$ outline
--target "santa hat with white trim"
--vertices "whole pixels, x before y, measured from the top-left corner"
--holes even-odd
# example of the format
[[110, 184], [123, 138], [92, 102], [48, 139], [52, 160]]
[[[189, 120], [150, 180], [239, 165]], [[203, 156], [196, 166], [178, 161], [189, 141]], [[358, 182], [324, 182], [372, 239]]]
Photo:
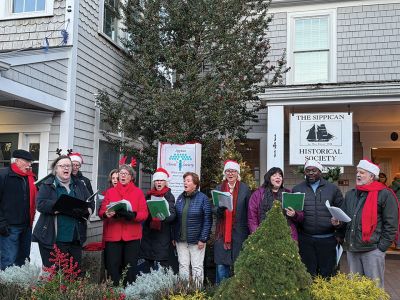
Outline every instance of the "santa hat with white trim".
[[226, 160], [224, 163], [224, 167], [223, 174], [225, 174], [225, 171], [228, 170], [236, 170], [240, 175], [240, 166], [238, 162], [233, 160]]
[[367, 159], [362, 159], [357, 166], [357, 168], [360, 168], [365, 170], [375, 175], [375, 179], [377, 179], [379, 176], [380, 171], [380, 167], [369, 160]]
[[157, 168], [155, 173], [153, 175], [152, 181], [155, 182], [153, 181], [159, 180], [163, 180], [168, 181], [170, 175], [169, 175], [168, 171], [163, 168]]
[[83, 158], [81, 154], [77, 152], [72, 152], [67, 155], [70, 157], [70, 158], [72, 162], [80, 162], [78, 163], [83, 164]]
[[313, 160], [307, 160], [305, 164], [304, 169], [307, 169], [309, 167], [314, 167], [318, 169], [322, 172], [323, 168], [322, 164], [317, 161]]

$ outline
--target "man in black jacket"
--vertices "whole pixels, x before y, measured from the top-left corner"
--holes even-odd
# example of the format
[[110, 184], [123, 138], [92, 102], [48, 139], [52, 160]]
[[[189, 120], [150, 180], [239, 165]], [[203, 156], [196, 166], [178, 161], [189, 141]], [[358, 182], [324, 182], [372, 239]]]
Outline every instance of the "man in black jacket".
[[341, 226], [345, 232], [344, 247], [347, 252], [347, 256], [350, 272], [364, 275], [373, 279], [379, 279], [380, 286], [383, 287], [384, 281], [385, 257], [385, 253], [395, 239], [398, 228], [398, 202], [394, 193], [378, 180], [380, 170], [378, 166], [368, 160], [362, 159], [357, 166], [356, 183], [356, 187], [347, 192], [342, 210], [353, 219], [348, 223], [341, 224], [336, 220], [331, 221], [335, 225]]
[[35, 176], [31, 170], [32, 155], [28, 152], [24, 150], [18, 149], [13, 152], [10, 167], [0, 169], [0, 236], [1, 270], [13, 265], [21, 266], [30, 255], [31, 238], [32, 232], [32, 225], [35, 213], [35, 198], [37, 189], [34, 184]]
[[340, 207], [343, 201], [343, 197], [341, 191], [333, 184], [327, 181], [321, 177], [322, 166], [318, 161], [308, 160], [305, 165], [304, 171], [306, 180], [293, 188], [293, 192], [298, 192], [305, 193], [304, 206], [304, 218], [303, 222], [299, 224], [299, 235], [298, 239], [299, 245], [299, 252], [303, 262], [306, 266], [309, 273], [313, 276], [321, 275], [323, 277], [328, 277], [335, 274], [336, 264], [336, 249], [337, 243], [335, 235], [335, 229], [331, 222], [331, 215], [325, 204], [328, 199], [331, 206]]

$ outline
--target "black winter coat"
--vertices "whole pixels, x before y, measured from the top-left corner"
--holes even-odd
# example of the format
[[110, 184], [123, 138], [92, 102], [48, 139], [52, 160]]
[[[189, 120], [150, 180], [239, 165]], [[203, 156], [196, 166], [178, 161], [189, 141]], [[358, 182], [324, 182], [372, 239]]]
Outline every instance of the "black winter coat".
[[[91, 182], [87, 177], [83, 176], [82, 172], [80, 171], [78, 171], [77, 175], [74, 177], [76, 177], [80, 180], [81, 180], [88, 190], [91, 196], [94, 193], [91, 185]], [[73, 174], [72, 176], [74, 176]]]
[[[56, 188], [54, 183], [55, 177], [51, 176], [41, 185], [36, 200], [36, 207], [40, 214], [39, 218], [33, 232], [32, 241], [40, 243], [48, 247], [52, 247], [56, 240], [56, 231], [57, 217], [54, 212], [53, 207], [57, 200]], [[75, 177], [71, 176], [74, 185], [75, 197], [84, 201], [89, 197], [89, 192], [83, 183]], [[81, 246], [86, 240], [87, 222], [83, 220], [78, 220], [78, 228]], [[94, 202], [91, 202], [90, 208], [94, 211]]]
[[[224, 249], [224, 242], [223, 238], [216, 239], [214, 245], [214, 260], [216, 264], [233, 265], [239, 254], [242, 249], [243, 243], [247, 238], [250, 232], [248, 226], [248, 208], [251, 192], [249, 188], [245, 183], [238, 181], [239, 185], [238, 195], [235, 218], [232, 230], [232, 238], [231, 249], [227, 250]], [[221, 190], [221, 185], [216, 187], [217, 190]], [[217, 224], [222, 220], [217, 219]]]
[[344, 246], [345, 250], [355, 252], [371, 251], [377, 248], [384, 252], [388, 249], [395, 238], [398, 226], [398, 204], [396, 199], [392, 192], [388, 189], [381, 190], [378, 194], [377, 226], [371, 237], [369, 242], [362, 241], [362, 212], [368, 193], [364, 192], [357, 193], [357, 189], [352, 189], [346, 193], [345, 200], [341, 209], [353, 219], [348, 223], [344, 223], [343, 228], [340, 229], [345, 232]]
[[305, 181], [295, 186], [292, 191], [293, 193], [298, 192], [305, 193], [304, 208], [304, 219], [302, 223], [300, 223], [298, 228], [300, 232], [311, 235], [321, 235], [334, 233], [335, 229], [331, 223], [331, 215], [325, 204], [326, 200], [329, 200], [330, 206], [341, 207], [343, 200], [343, 195], [337, 186], [321, 178], [319, 185], [315, 193], [310, 185]]
[[[152, 219], [150, 212], [148, 218], [143, 224], [143, 234], [141, 242], [140, 251], [140, 257], [145, 259], [159, 261], [164, 261], [168, 260], [169, 256], [169, 249], [172, 239], [172, 223], [175, 219], [176, 214], [175, 209], [175, 199], [173, 195], [170, 190], [163, 196], [168, 202], [169, 206], [170, 216], [161, 222], [161, 229], [157, 230], [150, 228], [150, 223]], [[146, 199], [148, 200], [152, 197], [148, 196], [147, 195]]]
[[30, 193], [29, 189], [28, 178], [20, 176], [14, 172], [10, 167], [0, 169], [0, 226], [13, 225], [30, 225], [30, 202], [29, 197]]

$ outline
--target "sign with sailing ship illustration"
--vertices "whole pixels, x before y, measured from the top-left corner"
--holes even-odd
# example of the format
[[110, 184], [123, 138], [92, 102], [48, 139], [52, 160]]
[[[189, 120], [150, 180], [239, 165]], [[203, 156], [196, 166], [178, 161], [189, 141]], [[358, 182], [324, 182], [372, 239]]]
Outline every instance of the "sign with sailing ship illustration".
[[299, 165], [303, 164], [308, 160], [315, 160], [327, 166], [338, 166], [353, 165], [353, 134], [352, 113], [344, 112], [342, 113], [314, 113], [292, 114], [290, 120], [290, 164], [295, 165]]

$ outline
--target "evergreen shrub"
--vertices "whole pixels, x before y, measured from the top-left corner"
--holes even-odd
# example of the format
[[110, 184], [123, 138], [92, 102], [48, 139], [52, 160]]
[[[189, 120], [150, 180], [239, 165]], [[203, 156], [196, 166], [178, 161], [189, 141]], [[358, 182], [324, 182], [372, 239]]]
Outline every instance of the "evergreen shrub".
[[268, 212], [267, 217], [262, 223], [260, 227], [245, 241], [243, 249], [234, 265], [235, 276], [223, 281], [214, 295], [213, 299], [265, 299], [296, 300], [311, 299], [309, 292], [309, 288], [312, 282], [310, 275], [301, 261], [296, 243], [292, 240], [287, 221], [283, 214], [280, 202], [275, 201], [272, 209]]
[[337, 275], [327, 279], [320, 277], [315, 278], [310, 290], [313, 300], [357, 300], [361, 299], [366, 300], [386, 300], [390, 299], [389, 295], [381, 288], [379, 288], [376, 282], [364, 276], [357, 274], [348, 274], [338, 273]]

